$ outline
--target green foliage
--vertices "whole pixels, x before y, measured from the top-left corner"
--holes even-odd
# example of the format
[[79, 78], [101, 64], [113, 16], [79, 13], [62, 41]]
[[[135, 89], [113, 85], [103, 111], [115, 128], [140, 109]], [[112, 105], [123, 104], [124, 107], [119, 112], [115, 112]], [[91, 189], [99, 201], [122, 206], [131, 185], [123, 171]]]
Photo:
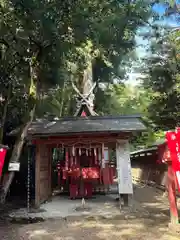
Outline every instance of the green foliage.
[[[80, 1], [78, 7], [73, 9], [72, 16], [72, 25], [69, 26], [73, 36], [71, 41], [78, 47], [70, 56], [69, 61], [77, 63], [79, 69], [84, 68], [89, 61], [93, 60], [94, 76], [94, 81], [110, 81], [115, 76], [122, 79], [124, 75], [119, 67], [123, 68], [125, 63], [124, 55], [131, 51], [135, 44], [134, 39], [136, 33], [136, 29], [143, 24], [147, 20], [150, 13], [150, 8], [146, 1], [136, 1], [134, 4], [130, 1], [93, 1], [93, 5], [91, 1]], [[89, 48], [90, 55], [87, 60], [87, 42], [90, 43]], [[81, 44], [85, 42], [85, 45]]]
[[121, 83], [122, 84], [110, 84], [106, 86], [105, 87], [105, 88], [102, 87], [97, 89], [95, 101], [96, 108], [99, 114], [109, 114], [111, 115], [116, 114], [125, 115], [132, 114], [145, 113], [149, 102], [149, 97], [148, 95], [141, 86], [134, 86]]
[[[146, 0], [130, 1], [103, 1], [99, 0], [93, 1], [77, 0], [73, 1], [69, 0], [60, 2], [56, 0], [51, 1], [47, 0], [37, 1], [31, 0], [27, 1], [23, 0], [18, 0], [8, 1], [4, 0], [0, 2], [0, 73], [1, 81], [2, 97], [8, 104], [7, 120], [14, 128], [14, 124], [9, 120], [12, 119], [18, 125], [22, 123], [23, 116], [28, 110], [29, 101], [28, 101], [30, 90], [37, 91], [32, 86], [30, 66], [33, 66], [34, 76], [38, 82], [38, 94], [44, 99], [43, 92], [49, 95], [49, 87], [56, 85], [61, 86], [66, 82], [66, 77], [69, 79], [72, 72], [72, 65], [76, 67], [77, 71], [77, 79], [83, 70], [92, 60], [94, 79], [97, 81], [111, 81], [114, 76], [118, 77], [122, 79], [125, 73], [125, 66], [128, 62], [127, 57], [131, 52], [135, 46], [134, 37], [136, 33], [136, 29], [144, 24], [150, 15], [150, 6]], [[1, 113], [4, 113], [4, 101], [1, 105]], [[10, 96], [5, 90], [7, 89], [11, 89]], [[17, 105], [20, 110], [17, 112]]]
[[60, 118], [64, 116], [71, 116], [74, 114], [75, 110], [75, 104], [76, 102], [75, 95], [72, 88], [71, 83], [72, 82], [64, 82], [63, 86], [59, 87], [58, 85], [57, 88], [49, 90], [45, 96], [44, 94], [38, 103], [36, 114], [37, 117], [41, 118], [45, 117], [52, 116]]
[[150, 121], [149, 116], [148, 108], [151, 103], [152, 95], [153, 94], [151, 91], [147, 90], [141, 85], [134, 86], [125, 84], [109, 84], [109, 85], [99, 88], [96, 93], [95, 102], [95, 107], [98, 114], [103, 115], [128, 115], [139, 114], [142, 116], [142, 120], [147, 128], [147, 132], [134, 136], [131, 141], [131, 150], [143, 147], [147, 147], [153, 144], [159, 138], [157, 132], [153, 128], [152, 122]]
[[180, 93], [179, 88], [180, 80], [180, 76], [179, 72], [180, 68], [179, 47], [179, 43], [178, 39], [180, 35], [179, 36], [179, 31], [171, 32], [168, 31], [164, 37], [164, 35], [154, 39], [152, 43], [152, 55], [150, 59], [149, 56], [146, 60], [146, 73], [148, 73], [147, 78], [144, 79], [144, 86], [149, 90], [153, 92], [152, 102], [149, 107], [149, 115], [152, 120], [158, 128], [167, 130], [172, 129], [179, 125], [180, 120]]
[[[28, 110], [28, 96], [31, 85], [30, 72], [30, 65], [34, 66], [36, 76], [38, 80], [38, 94], [40, 98], [37, 105], [36, 117], [43, 117], [51, 114], [59, 117], [73, 114], [75, 98], [70, 82], [72, 75], [77, 81], [82, 74], [83, 70], [88, 67], [90, 62], [93, 64], [93, 77], [95, 81], [102, 82], [112, 83], [115, 77], [118, 83], [120, 79], [125, 79], [126, 75], [127, 66], [131, 66], [131, 60], [134, 56], [135, 42], [135, 36], [138, 28], [146, 25], [151, 14], [151, 7], [152, 1], [141, 0], [135, 1], [103, 1], [99, 0], [93, 1], [77, 0], [73, 1], [69, 0], [64, 2], [44, 0], [40, 1], [29, 0], [29, 1], [22, 0], [4, 1], [0, 2], [1, 6], [0, 11], [0, 31], [1, 35], [0, 39], [1, 57], [1, 88], [8, 89], [6, 86], [10, 86], [11, 91], [10, 98], [8, 95], [8, 111], [7, 116], [8, 129], [22, 124], [24, 115]], [[121, 84], [110, 84], [104, 91], [101, 87], [97, 89], [95, 106], [99, 114], [131, 114], [142, 113], [146, 116], [144, 120], [148, 118], [147, 107], [151, 98], [152, 94], [139, 87], [126, 86]], [[2, 92], [3, 98], [6, 98], [7, 93]], [[3, 113], [4, 106], [2, 102], [1, 108]]]

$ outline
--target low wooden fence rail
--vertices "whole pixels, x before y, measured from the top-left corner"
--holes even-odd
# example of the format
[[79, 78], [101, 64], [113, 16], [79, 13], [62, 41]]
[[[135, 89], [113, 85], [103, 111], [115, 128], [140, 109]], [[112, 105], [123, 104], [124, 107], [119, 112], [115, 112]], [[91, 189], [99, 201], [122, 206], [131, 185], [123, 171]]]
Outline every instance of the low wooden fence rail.
[[[141, 167], [135, 166], [137, 167], [132, 167], [132, 176], [133, 182], [138, 183], [145, 184], [143, 185], [153, 186], [163, 191], [166, 191], [166, 186], [167, 170], [162, 167], [163, 168], [159, 167], [156, 168], [152, 166], [139, 166]], [[180, 195], [178, 191], [177, 192], [177, 196], [180, 197]]]

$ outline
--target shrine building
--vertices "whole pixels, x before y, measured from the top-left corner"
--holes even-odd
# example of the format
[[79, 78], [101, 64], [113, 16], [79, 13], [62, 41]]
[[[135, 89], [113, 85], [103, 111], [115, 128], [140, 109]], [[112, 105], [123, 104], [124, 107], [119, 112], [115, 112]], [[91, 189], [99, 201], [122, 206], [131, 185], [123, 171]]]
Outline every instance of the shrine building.
[[[74, 116], [69, 118], [63, 118], [56, 120], [36, 120], [28, 130], [28, 138], [30, 142], [36, 146], [35, 161], [35, 204], [37, 207], [52, 196], [52, 167], [53, 149], [57, 148], [61, 149], [62, 155], [57, 164], [58, 186], [64, 191], [68, 189], [70, 199], [83, 198], [91, 198], [95, 191], [100, 188], [105, 191], [112, 184], [116, 176], [118, 180], [118, 188], [119, 194], [128, 195], [133, 193], [131, 170], [129, 140], [133, 135], [146, 129], [141, 120], [141, 117], [137, 115], [125, 116], [97, 116], [93, 109], [89, 106], [87, 101], [82, 101]], [[112, 164], [112, 150], [115, 154], [115, 164]]]

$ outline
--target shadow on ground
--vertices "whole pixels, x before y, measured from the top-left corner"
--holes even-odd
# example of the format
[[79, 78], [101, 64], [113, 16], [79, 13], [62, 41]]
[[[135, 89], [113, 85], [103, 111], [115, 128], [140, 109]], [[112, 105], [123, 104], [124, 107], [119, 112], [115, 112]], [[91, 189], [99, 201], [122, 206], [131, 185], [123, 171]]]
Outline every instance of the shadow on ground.
[[[161, 190], [154, 187], [149, 186], [140, 184], [135, 184], [134, 199], [147, 211], [152, 214], [160, 214], [165, 215], [169, 217], [170, 216], [169, 207], [168, 197], [167, 193], [166, 193]], [[179, 213], [179, 217], [180, 215], [180, 198], [177, 197], [177, 202]]]
[[167, 220], [160, 221], [153, 219], [138, 219], [138, 218], [122, 220], [114, 219], [98, 219], [94, 220], [85, 218], [72, 217], [65, 220], [49, 220], [43, 223], [39, 223], [28, 225], [6, 225], [6, 229], [0, 227], [0, 239], [3, 240], [17, 240], [21, 239], [28, 240], [41, 240], [39, 239], [48, 240], [58, 240], [62, 239], [67, 240], [78, 240], [82, 239], [91, 240], [109, 239], [116, 240], [116, 239], [125, 240], [129, 239], [134, 240], [140, 239], [143, 240], [154, 240], [158, 239], [167, 240], [175, 240], [179, 239], [179, 238], [168, 233]]
[[[0, 222], [0, 239], [3, 240], [45, 240], [82, 240], [80, 239], [93, 240], [107, 239], [110, 240], [150, 240], [178, 240], [180, 236], [175, 236], [168, 230], [169, 216], [169, 208], [167, 196], [166, 196], [160, 191], [154, 188], [140, 185], [135, 185], [134, 202], [137, 208], [135, 212], [131, 213], [125, 210], [123, 214], [115, 215], [108, 219], [103, 216], [72, 216], [59, 219], [51, 219], [38, 223], [25, 225], [20, 223], [18, 224], [11, 224], [7, 222]], [[102, 198], [92, 200], [96, 205], [96, 201], [102, 204], [104, 199]], [[145, 211], [150, 213], [146, 216], [142, 213]]]

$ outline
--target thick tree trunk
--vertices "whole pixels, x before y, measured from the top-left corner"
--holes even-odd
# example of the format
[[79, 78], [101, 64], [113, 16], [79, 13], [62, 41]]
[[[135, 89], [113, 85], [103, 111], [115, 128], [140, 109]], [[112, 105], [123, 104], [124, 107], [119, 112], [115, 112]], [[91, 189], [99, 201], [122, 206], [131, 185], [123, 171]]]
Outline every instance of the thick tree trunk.
[[8, 108], [10, 98], [12, 89], [12, 87], [13, 86], [9, 85], [8, 92], [4, 105], [2, 118], [1, 121], [0, 136], [0, 140], [1, 144], [3, 142], [4, 134], [4, 127], [6, 120]]
[[81, 93], [84, 95], [88, 95], [90, 91], [91, 87], [92, 89], [93, 83], [92, 68], [92, 62], [90, 61], [87, 67], [84, 71], [83, 76], [81, 83]]
[[3, 110], [3, 114], [1, 123], [0, 134], [0, 142], [2, 143], [3, 142], [4, 134], [4, 127], [6, 119], [8, 106], [8, 102], [5, 102], [4, 109]]

